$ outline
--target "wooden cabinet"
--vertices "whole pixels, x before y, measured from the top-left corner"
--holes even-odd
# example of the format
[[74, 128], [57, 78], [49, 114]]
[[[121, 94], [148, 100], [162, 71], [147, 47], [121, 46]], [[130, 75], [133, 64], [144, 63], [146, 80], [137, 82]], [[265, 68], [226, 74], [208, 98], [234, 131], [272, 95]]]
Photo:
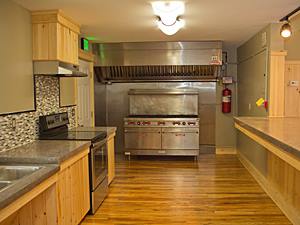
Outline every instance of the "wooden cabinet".
[[24, 206], [19, 210], [0, 223], [0, 225], [51, 225], [57, 225], [56, 203], [55, 200], [55, 184], [40, 194], [31, 201]]
[[57, 176], [56, 174], [51, 177], [34, 188], [0, 211], [0, 225], [57, 225], [58, 223], [57, 209], [56, 198], [56, 186]]
[[88, 156], [88, 148], [87, 150], [63, 163], [61, 167], [61, 171], [59, 172], [57, 184], [57, 191], [58, 217], [59, 225], [78, 225], [90, 209], [90, 202], [89, 179]]
[[40, 60], [57, 60], [78, 65], [78, 36], [80, 32], [80, 26], [73, 21], [69, 18], [64, 15], [60, 10], [53, 10], [51, 11], [36, 11], [32, 12], [32, 16], [33, 44], [33, 60], [37, 61]]
[[107, 148], [108, 146], [108, 184], [110, 184], [113, 180], [115, 176], [115, 156], [114, 141], [115, 133], [108, 137]]
[[285, 94], [284, 99], [285, 105], [284, 110], [285, 108], [285, 116], [290, 117], [299, 117], [300, 115], [300, 61], [286, 61], [285, 70], [285, 82], [284, 80], [285, 88]]
[[5, 208], [0, 210], [0, 225], [78, 225], [90, 209], [89, 169], [88, 158], [89, 149], [84, 149], [84, 150], [61, 164], [60, 171], [40, 184], [29, 192], [25, 194]]

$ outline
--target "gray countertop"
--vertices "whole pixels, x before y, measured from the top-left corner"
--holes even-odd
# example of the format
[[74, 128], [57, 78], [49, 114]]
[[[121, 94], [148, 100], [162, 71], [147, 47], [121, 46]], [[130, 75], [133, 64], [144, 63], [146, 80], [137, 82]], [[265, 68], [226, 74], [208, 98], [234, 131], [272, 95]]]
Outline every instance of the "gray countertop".
[[31, 143], [6, 151], [0, 153], [0, 163], [15, 163], [48, 164], [46, 163], [53, 164], [59, 164], [69, 158], [75, 155], [85, 148], [87, 148], [91, 145], [89, 141], [68, 141], [62, 140], [64, 141], [46, 140], [38, 140]]
[[77, 127], [70, 130], [73, 131], [84, 131], [88, 132], [89, 131], [103, 131], [107, 132], [107, 136], [109, 136], [114, 133], [116, 132], [117, 128], [118, 127]]
[[59, 165], [51, 164], [47, 164], [45, 165], [38, 165], [43, 167], [42, 168], [34, 172], [33, 173], [18, 180], [13, 183], [5, 189], [0, 192], [0, 210], [2, 209], [20, 197], [24, 194], [31, 190], [39, 184], [50, 177], [50, 176], [55, 174], [59, 169]]
[[265, 139], [284, 150], [300, 158], [300, 118], [277, 118], [255, 117], [236, 117], [235, 122], [241, 126], [251, 131], [257, 135]]

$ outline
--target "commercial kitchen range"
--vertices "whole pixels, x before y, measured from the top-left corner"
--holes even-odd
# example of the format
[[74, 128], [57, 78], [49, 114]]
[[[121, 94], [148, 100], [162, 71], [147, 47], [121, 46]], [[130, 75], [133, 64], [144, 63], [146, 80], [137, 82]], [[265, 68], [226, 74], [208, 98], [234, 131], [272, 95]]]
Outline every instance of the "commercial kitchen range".
[[199, 91], [196, 89], [133, 89], [128, 92], [129, 98], [129, 116], [124, 119], [124, 131], [125, 155], [168, 155], [195, 156], [199, 155], [199, 129], [198, 106], [198, 99]]

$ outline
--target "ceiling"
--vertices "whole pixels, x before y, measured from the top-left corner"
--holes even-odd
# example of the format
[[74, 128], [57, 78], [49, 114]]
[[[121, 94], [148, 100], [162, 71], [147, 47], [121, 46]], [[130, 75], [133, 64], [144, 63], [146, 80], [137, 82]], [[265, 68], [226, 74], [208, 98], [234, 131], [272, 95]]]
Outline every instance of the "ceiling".
[[96, 38], [96, 42], [126, 42], [149, 41], [187, 41], [210, 40], [222, 40], [228, 45], [233, 45], [237, 46], [244, 42], [270, 22], [276, 22], [281, 18], [300, 5], [300, 0], [198, 0], [186, 0], [186, 11], [183, 17], [186, 22], [186, 27], [173, 36], [166, 36], [156, 27], [155, 20], [149, 0], [13, 0], [30, 10], [57, 9], [62, 9], [66, 14], [82, 25], [82, 34]]

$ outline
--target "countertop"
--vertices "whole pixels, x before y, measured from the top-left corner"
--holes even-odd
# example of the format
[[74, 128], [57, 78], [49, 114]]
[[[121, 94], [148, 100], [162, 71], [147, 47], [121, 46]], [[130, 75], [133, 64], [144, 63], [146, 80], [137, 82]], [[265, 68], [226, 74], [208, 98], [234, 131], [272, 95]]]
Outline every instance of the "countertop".
[[107, 132], [107, 135], [108, 137], [112, 134], [116, 132], [117, 128], [118, 127], [102, 127], [98, 126], [100, 127], [77, 127], [70, 130], [73, 131], [81, 131], [85, 132], [86, 130], [86, 132], [91, 131], [103, 131]]
[[52, 140], [38, 140], [33, 142], [10, 150], [6, 151], [0, 153], [0, 163], [20, 163], [43, 164], [59, 164], [69, 158], [75, 155], [85, 148], [87, 148], [91, 145], [89, 141], [68, 141], [64, 140], [60, 141]]
[[[5, 189], [0, 192], [0, 210], [2, 209], [20, 197], [24, 194], [31, 190], [39, 184], [53, 175], [59, 170], [59, 165], [52, 164], [40, 165], [36, 165], [36, 164], [32, 166], [41, 166], [42, 168], [36, 171], [31, 174], [20, 179], [16, 181]], [[13, 164], [8, 164], [11, 165]]]
[[255, 117], [235, 117], [234, 119], [236, 123], [259, 136], [267, 140], [273, 144], [290, 153], [294, 155], [300, 159], [300, 118], [277, 118]]

